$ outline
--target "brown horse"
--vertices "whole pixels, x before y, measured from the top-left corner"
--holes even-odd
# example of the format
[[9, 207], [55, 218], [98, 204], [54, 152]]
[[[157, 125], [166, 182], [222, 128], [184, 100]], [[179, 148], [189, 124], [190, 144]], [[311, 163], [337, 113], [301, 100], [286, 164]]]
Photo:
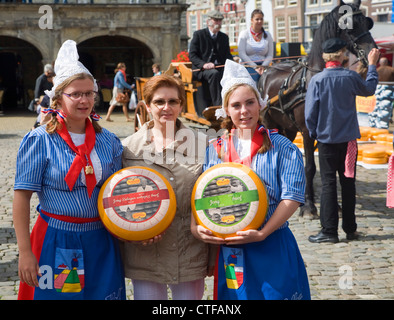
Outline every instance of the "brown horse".
[[315, 141], [310, 136], [305, 124], [304, 111], [305, 96], [309, 81], [312, 76], [324, 68], [324, 62], [322, 58], [322, 43], [329, 38], [337, 37], [346, 41], [348, 50], [355, 55], [363, 65], [367, 66], [368, 62], [366, 57], [371, 49], [377, 47], [369, 31], [373, 25], [372, 19], [364, 16], [359, 7], [361, 0], [354, 4], [346, 4], [342, 2], [325, 17], [316, 31], [310, 53], [305, 61], [288, 61], [277, 63], [266, 69], [259, 81], [258, 86], [262, 97], [268, 96], [270, 100], [263, 114], [264, 124], [269, 128], [277, 128], [279, 132], [293, 141], [298, 131], [302, 133], [304, 145], [306, 185], [305, 196], [305, 205], [301, 207], [300, 216], [312, 218], [317, 218], [317, 211], [314, 201], [313, 179], [316, 172], [316, 168], [314, 159]]

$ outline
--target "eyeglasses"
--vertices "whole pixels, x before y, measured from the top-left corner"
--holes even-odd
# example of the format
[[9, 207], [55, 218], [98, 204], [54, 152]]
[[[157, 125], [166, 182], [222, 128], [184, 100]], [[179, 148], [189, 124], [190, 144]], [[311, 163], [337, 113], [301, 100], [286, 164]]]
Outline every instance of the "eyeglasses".
[[167, 103], [171, 108], [172, 108], [176, 107], [180, 105], [181, 101], [180, 99], [171, 99], [167, 100], [163, 99], [156, 99], [158, 100], [153, 100], [152, 103], [153, 104], [158, 108], [160, 109], [164, 108]]
[[79, 100], [81, 99], [83, 95], [85, 95], [87, 99], [93, 99], [96, 97], [97, 93], [98, 92], [92, 91], [89, 91], [85, 92], [81, 92], [63, 93], [63, 94], [70, 98], [72, 100]]

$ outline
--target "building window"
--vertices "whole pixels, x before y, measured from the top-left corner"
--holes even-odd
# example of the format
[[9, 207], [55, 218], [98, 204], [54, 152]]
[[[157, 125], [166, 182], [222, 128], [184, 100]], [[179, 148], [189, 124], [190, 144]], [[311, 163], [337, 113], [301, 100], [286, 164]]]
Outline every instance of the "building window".
[[263, 27], [265, 31], [269, 31], [269, 22], [265, 21], [264, 20]]
[[228, 35], [228, 28], [229, 30], [228, 25], [228, 20], [226, 19], [224, 19], [222, 23], [221, 31]]
[[298, 0], [288, 0], [288, 5], [291, 6], [296, 6], [298, 4]]
[[388, 16], [388, 14], [381, 14], [377, 15], [377, 21], [380, 22], [387, 22], [389, 21]]
[[260, 9], [262, 9], [262, 0], [256, 0], [255, 3], [255, 8]]
[[286, 40], [286, 31], [285, 18], [282, 16], [278, 17], [276, 17], [276, 33], [277, 31], [276, 40], [278, 42], [285, 42]]
[[312, 41], [313, 39], [315, 29], [314, 29], [319, 23], [319, 15], [310, 15], [309, 18], [309, 33], [308, 37], [309, 41]]
[[290, 42], [299, 42], [299, 34], [298, 29], [295, 28], [298, 27], [298, 19], [297, 15], [291, 15], [293, 16], [289, 16], [290, 37]]
[[285, 1], [283, 0], [275, 0], [275, 7], [283, 7], [285, 5]]
[[239, 33], [248, 28], [247, 27], [247, 26], [245, 18], [243, 18], [240, 20], [239, 27]]
[[207, 27], [208, 14], [201, 14], [200, 18], [201, 22], [200, 20], [200, 25], [199, 29], [201, 29]]
[[318, 4], [318, 0], [309, 0], [309, 5], [317, 5]]
[[196, 15], [190, 15], [189, 18], [189, 36], [192, 36], [193, 34], [197, 29], [197, 19]]
[[229, 32], [228, 37], [229, 35], [229, 41], [230, 45], [236, 45], [236, 25], [235, 20], [231, 20], [230, 23], [229, 28]]

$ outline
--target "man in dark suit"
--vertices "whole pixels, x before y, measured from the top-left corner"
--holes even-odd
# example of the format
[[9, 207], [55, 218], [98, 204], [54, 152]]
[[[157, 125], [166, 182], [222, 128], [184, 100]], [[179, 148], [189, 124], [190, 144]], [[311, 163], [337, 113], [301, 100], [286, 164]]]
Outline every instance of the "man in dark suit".
[[220, 79], [221, 80], [226, 59], [234, 60], [230, 52], [229, 39], [227, 35], [220, 31], [221, 26], [224, 16], [218, 11], [212, 11], [208, 13], [207, 28], [201, 30], [195, 31], [190, 44], [189, 55], [193, 70], [198, 69], [200, 70], [194, 72], [194, 76], [197, 80], [202, 82], [206, 81], [208, 84], [212, 102], [212, 105], [217, 106], [222, 104]]

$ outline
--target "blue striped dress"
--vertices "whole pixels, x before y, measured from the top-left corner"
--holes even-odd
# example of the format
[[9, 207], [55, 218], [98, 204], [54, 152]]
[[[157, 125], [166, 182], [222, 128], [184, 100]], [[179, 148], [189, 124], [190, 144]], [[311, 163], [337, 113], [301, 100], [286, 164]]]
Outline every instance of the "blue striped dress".
[[[219, 251], [215, 283], [215, 295], [217, 299], [279, 300], [284, 299], [310, 299], [310, 293], [307, 275], [304, 263], [296, 241], [286, 222], [263, 241], [240, 245], [228, 246], [222, 245]], [[269, 200], [269, 206], [266, 219], [263, 225], [270, 219], [280, 202], [286, 198], [304, 204], [305, 177], [302, 154], [295, 145], [283, 136], [274, 132], [270, 132], [272, 147], [265, 153], [256, 155], [252, 160], [252, 168], [265, 184]], [[213, 166], [222, 162], [219, 158], [214, 146], [211, 142], [206, 151], [205, 163], [203, 167], [204, 171]], [[238, 140], [234, 137], [234, 145], [238, 153], [240, 148]], [[226, 142], [222, 145], [226, 149]], [[234, 281], [230, 281], [232, 276]]]
[[[31, 235], [33, 240], [38, 232], [45, 231], [45, 236], [40, 244], [32, 240], [33, 251], [39, 246], [35, 254], [40, 266], [45, 270], [49, 270], [42, 278], [42, 284], [27, 295], [22, 291], [31, 289], [21, 286], [20, 291], [20, 299], [125, 299], [125, 293], [123, 271], [118, 242], [104, 227], [99, 218], [97, 203], [100, 188], [109, 176], [121, 169], [121, 157], [123, 149], [120, 141], [116, 136], [104, 128], [101, 133], [96, 133], [96, 142], [93, 148], [99, 163], [93, 164], [96, 174], [97, 183], [91, 197], [89, 198], [82, 171], [71, 192], [64, 179], [75, 157], [75, 153], [57, 133], [49, 134], [45, 131], [46, 126], [42, 126], [30, 132], [23, 138], [17, 155], [16, 172], [14, 190], [29, 190], [37, 193], [39, 201], [37, 209], [40, 213]], [[69, 222], [70, 218], [84, 218], [86, 222]]]

